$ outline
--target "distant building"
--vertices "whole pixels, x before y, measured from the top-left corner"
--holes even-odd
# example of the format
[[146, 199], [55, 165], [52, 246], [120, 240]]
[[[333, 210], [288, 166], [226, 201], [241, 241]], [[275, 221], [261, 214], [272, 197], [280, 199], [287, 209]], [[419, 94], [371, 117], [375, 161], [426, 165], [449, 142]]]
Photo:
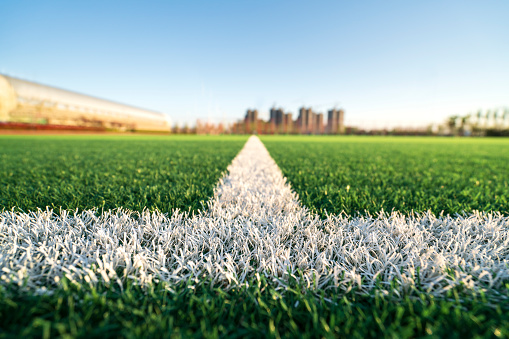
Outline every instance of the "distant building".
[[328, 111], [328, 118], [327, 125], [324, 124], [325, 117], [323, 113], [316, 113], [310, 108], [300, 107], [297, 119], [293, 120], [293, 113], [285, 113], [283, 109], [272, 107], [269, 112], [269, 121], [266, 122], [259, 119], [257, 110], [248, 109], [244, 119], [239, 121], [232, 126], [231, 132], [241, 134], [245, 133], [272, 134], [278, 133], [291, 134], [333, 134], [344, 133], [344, 110], [333, 109]]
[[246, 132], [249, 133], [253, 133], [258, 131], [258, 112], [256, 109], [252, 110], [248, 109], [246, 113], [245, 120]]
[[308, 108], [308, 112], [307, 117], [308, 121], [307, 122], [307, 132], [305, 132], [309, 134], [314, 132], [315, 127], [315, 112], [310, 108]]
[[313, 133], [315, 129], [316, 119], [316, 113], [310, 108], [301, 107], [299, 110], [298, 124], [299, 133], [304, 134], [308, 134]]
[[299, 110], [298, 123], [298, 127], [299, 131], [298, 132], [302, 134], [306, 134], [308, 129], [308, 111], [306, 108], [302, 107]]
[[270, 118], [269, 122], [273, 133], [283, 133], [285, 128], [284, 117], [285, 119], [285, 114], [282, 108], [277, 109], [275, 108], [271, 108], [270, 113]]
[[283, 109], [279, 108], [279, 109], [272, 108], [270, 111], [270, 122], [274, 123], [277, 126], [281, 126], [283, 123], [283, 119], [284, 113]]
[[328, 111], [327, 132], [329, 134], [335, 134], [344, 133], [344, 111], [341, 109], [337, 109], [333, 109]]
[[245, 122], [248, 123], [255, 123], [258, 119], [258, 112], [255, 108], [255, 110], [252, 110], [248, 109], [245, 116]]
[[315, 122], [313, 134], [323, 134], [324, 132], [324, 117], [323, 113], [319, 113], [315, 115]]
[[288, 113], [284, 115], [283, 126], [283, 132], [286, 133], [293, 133], [293, 117], [292, 113]]
[[85, 128], [148, 131], [164, 131], [169, 132], [171, 128], [171, 121], [167, 115], [157, 112], [114, 102], [58, 88], [0, 74], [0, 122], [15, 124], [30, 124], [54, 126], [73, 126], [78, 129]]

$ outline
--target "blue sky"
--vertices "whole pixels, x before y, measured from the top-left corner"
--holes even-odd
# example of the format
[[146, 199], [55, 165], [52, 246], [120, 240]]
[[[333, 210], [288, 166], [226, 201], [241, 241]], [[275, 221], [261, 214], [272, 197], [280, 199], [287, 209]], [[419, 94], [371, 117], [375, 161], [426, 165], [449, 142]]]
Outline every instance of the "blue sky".
[[335, 105], [345, 108], [347, 124], [371, 127], [414, 125], [438, 122], [453, 114], [464, 114], [480, 109], [491, 109], [509, 105], [509, 1], [181, 1], [22, 1], [8, 0], [0, 2], [0, 72], [27, 79], [166, 113], [175, 121], [193, 123], [197, 119], [230, 122], [242, 117], [247, 108], [258, 108], [265, 116], [273, 104], [294, 112], [303, 104], [323, 112]]

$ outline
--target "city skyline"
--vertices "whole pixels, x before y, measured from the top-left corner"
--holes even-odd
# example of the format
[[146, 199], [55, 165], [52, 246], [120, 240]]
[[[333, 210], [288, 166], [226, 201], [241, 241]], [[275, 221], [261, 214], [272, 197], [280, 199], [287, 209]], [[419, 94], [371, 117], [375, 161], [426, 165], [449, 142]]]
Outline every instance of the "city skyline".
[[197, 2], [192, 4], [149, 2], [104, 3], [97, 1], [83, 3], [19, 1], [0, 3], [0, 11], [7, 14], [0, 23], [0, 73], [165, 113], [175, 122], [192, 124], [197, 120], [232, 123], [247, 106], [256, 107], [263, 119], [269, 119], [271, 106], [284, 107], [295, 114], [302, 105], [319, 112], [334, 106], [348, 108], [347, 125], [377, 128], [418, 125], [441, 122], [449, 116], [502, 107], [509, 105], [509, 47], [506, 43], [509, 24], [504, 15], [509, 12], [509, 3], [498, 1], [486, 3], [451, 1], [443, 2], [433, 1], [423, 4], [400, 2], [356, 4], [324, 1], [314, 4], [299, 1], [274, 3]]
[[[285, 111], [282, 107], [276, 108], [275, 106], [270, 109], [270, 115], [269, 120], [261, 118], [257, 109], [247, 109], [244, 118], [238, 120], [230, 126], [231, 132], [237, 134], [302, 134], [306, 135], [310, 134], [314, 135], [327, 134], [345, 134], [345, 127], [344, 120], [345, 113], [343, 109], [332, 108], [327, 111], [327, 120], [324, 119], [324, 113], [320, 112], [315, 112], [312, 108], [303, 106], [299, 110], [295, 120], [292, 112]], [[200, 125], [201, 132], [207, 133], [201, 121], [197, 121], [197, 126]], [[209, 124], [208, 127], [214, 129], [213, 124]], [[216, 130], [221, 130], [222, 127], [217, 126]]]

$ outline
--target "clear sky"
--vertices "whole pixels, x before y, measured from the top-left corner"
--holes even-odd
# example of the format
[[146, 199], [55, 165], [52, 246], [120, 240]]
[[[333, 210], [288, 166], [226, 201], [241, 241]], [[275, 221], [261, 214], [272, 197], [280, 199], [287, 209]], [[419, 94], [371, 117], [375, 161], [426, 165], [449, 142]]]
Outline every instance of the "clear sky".
[[509, 1], [259, 1], [40, 1], [2, 0], [0, 4], [0, 72], [14, 76], [166, 113], [176, 122], [194, 123], [196, 119], [231, 122], [243, 116], [247, 108], [258, 108], [264, 117], [274, 103], [296, 114], [302, 104], [323, 112], [335, 105], [345, 108], [347, 124], [382, 127], [414, 125], [442, 121], [448, 116], [509, 105]]

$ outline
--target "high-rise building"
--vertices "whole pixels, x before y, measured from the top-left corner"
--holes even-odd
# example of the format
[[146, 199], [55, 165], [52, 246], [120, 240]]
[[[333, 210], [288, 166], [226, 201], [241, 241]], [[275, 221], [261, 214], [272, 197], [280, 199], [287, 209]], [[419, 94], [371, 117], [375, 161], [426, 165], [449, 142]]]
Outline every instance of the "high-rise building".
[[252, 110], [248, 109], [246, 113], [245, 119], [246, 131], [249, 133], [253, 133], [257, 131], [258, 125], [258, 112], [256, 109]]
[[283, 129], [284, 133], [292, 133], [293, 131], [293, 117], [292, 113], [287, 113], [286, 115], [285, 113], [283, 119], [284, 117], [283, 124], [284, 128]]
[[316, 115], [311, 108], [308, 108], [308, 128], [307, 133], [309, 134], [313, 133], [313, 132], [315, 128], [315, 119], [316, 121], [315, 115]]
[[264, 134], [281, 133], [316, 134], [335, 134], [344, 133], [344, 111], [341, 109], [332, 109], [328, 111], [328, 116], [327, 124], [324, 123], [325, 117], [324, 113], [316, 113], [310, 108], [300, 107], [298, 117], [294, 122], [292, 113], [285, 113], [283, 109], [274, 107], [270, 109], [270, 118], [268, 123], [258, 119], [258, 111], [249, 109], [247, 111], [243, 123], [241, 121], [239, 126], [236, 126], [234, 130], [239, 131], [243, 130], [247, 133], [260, 133]]
[[317, 113], [315, 116], [314, 134], [323, 134], [324, 132], [324, 117], [323, 113]]
[[334, 108], [334, 109], [328, 111], [327, 132], [327, 133], [332, 134], [344, 133], [344, 112], [342, 109], [338, 109], [340, 110]]
[[299, 115], [297, 121], [298, 132], [302, 134], [305, 134], [307, 131], [307, 123], [308, 119], [307, 118], [308, 112], [306, 108], [302, 107], [299, 110]]
[[315, 114], [312, 110], [311, 108], [305, 109], [307, 108], [303, 107], [299, 109], [298, 125], [299, 131], [302, 134], [308, 134], [313, 132], [315, 123]]
[[245, 122], [249, 123], [253, 123], [257, 122], [258, 118], [258, 112], [255, 108], [255, 110], [252, 110], [248, 109], [246, 113], [245, 120]]
[[339, 133], [343, 134], [345, 132], [344, 117], [344, 110], [342, 109], [340, 109], [338, 113], [339, 114], [338, 121], [338, 127]]
[[337, 133], [337, 127], [338, 121], [336, 112], [338, 111], [334, 108], [334, 109], [328, 111], [327, 129], [327, 133], [329, 134], [333, 134]]
[[270, 111], [270, 119], [269, 121], [272, 127], [275, 132], [282, 132], [283, 128], [283, 124], [284, 112], [282, 108], [277, 109], [273, 107]]
[[276, 124], [275, 123], [276, 111], [277, 111], [274, 107], [270, 109], [270, 117], [269, 122]]

